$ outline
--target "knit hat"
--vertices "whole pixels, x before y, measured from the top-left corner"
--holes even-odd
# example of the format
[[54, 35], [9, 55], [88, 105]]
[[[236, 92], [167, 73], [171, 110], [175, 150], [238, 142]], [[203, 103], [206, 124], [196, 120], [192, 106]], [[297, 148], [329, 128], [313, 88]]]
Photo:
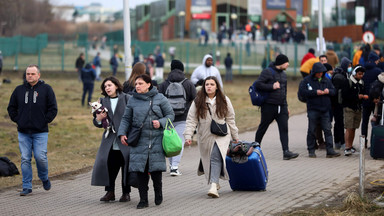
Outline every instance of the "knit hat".
[[316, 62], [313, 66], [311, 72], [313, 73], [317, 73], [326, 72], [327, 70], [325, 66], [321, 63], [320, 62]]
[[308, 52], [314, 54], [315, 54], [315, 50], [313, 48], [309, 48]]
[[184, 66], [182, 62], [178, 60], [172, 60], [171, 65], [171, 71], [175, 69], [180, 69], [178, 70], [184, 71]]
[[275, 65], [278, 66], [283, 64], [287, 62], [289, 62], [289, 60], [287, 56], [282, 54], [280, 54], [276, 57], [275, 61]]
[[332, 66], [330, 64], [326, 63], [323, 64], [327, 71], [333, 70]]
[[370, 62], [374, 62], [380, 59], [379, 58], [379, 57], [375, 52], [371, 51], [368, 57], [368, 61]]

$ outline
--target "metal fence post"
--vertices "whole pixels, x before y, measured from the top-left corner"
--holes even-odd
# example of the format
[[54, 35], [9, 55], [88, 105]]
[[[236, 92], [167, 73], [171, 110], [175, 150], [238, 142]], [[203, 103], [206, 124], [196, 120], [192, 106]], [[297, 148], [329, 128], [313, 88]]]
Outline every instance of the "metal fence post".
[[297, 43], [294, 43], [294, 75], [295, 77], [297, 72], [298, 56], [298, 47]]
[[242, 72], [242, 57], [243, 49], [243, 45], [244, 44], [240, 43], [240, 48], [239, 63], [239, 73], [241, 76]]
[[14, 70], [18, 70], [18, 58], [20, 46], [21, 44], [20, 45], [21, 41], [19, 40], [17, 40], [16, 45], [15, 60]]
[[61, 64], [61, 68], [63, 72], [64, 70], [64, 57], [65, 53], [64, 48], [64, 42], [65, 41], [61, 40], [61, 47], [62, 53]]
[[38, 65], [41, 69], [41, 55], [40, 42], [39, 38], [37, 38], [37, 42], [38, 56]]
[[268, 40], [267, 44], [267, 48], [266, 61], [266, 67], [268, 67], [270, 62], [270, 44]]
[[365, 183], [365, 136], [360, 136], [360, 145], [359, 170], [359, 187], [360, 197], [362, 198], [364, 197]]

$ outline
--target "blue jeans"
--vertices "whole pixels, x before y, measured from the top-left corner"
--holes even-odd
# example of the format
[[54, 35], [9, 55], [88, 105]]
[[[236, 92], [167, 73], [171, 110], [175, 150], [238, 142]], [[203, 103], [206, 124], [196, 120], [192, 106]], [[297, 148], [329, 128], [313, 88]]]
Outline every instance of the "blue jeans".
[[315, 130], [318, 123], [320, 123], [322, 131], [324, 131], [325, 140], [327, 153], [333, 150], [333, 139], [331, 129], [331, 124], [328, 111], [324, 112], [309, 110], [311, 111], [307, 111], [308, 123], [307, 142], [307, 146], [309, 153], [314, 153], [315, 151], [316, 139]]
[[39, 179], [45, 182], [48, 178], [48, 167], [47, 150], [48, 132], [40, 133], [25, 134], [25, 133], [18, 132], [19, 145], [21, 156], [22, 184], [23, 188], [32, 189], [32, 180], [33, 176], [31, 163], [32, 155], [32, 151], [35, 158], [37, 170]]
[[183, 153], [184, 145], [185, 140], [184, 139], [183, 133], [185, 129], [186, 125], [186, 121], [180, 121], [178, 122], [174, 122], [173, 124], [178, 135], [181, 139], [182, 143], [182, 149], [179, 155], [172, 157], [169, 158], [169, 162], [170, 162], [171, 169], [178, 169], [179, 164]]

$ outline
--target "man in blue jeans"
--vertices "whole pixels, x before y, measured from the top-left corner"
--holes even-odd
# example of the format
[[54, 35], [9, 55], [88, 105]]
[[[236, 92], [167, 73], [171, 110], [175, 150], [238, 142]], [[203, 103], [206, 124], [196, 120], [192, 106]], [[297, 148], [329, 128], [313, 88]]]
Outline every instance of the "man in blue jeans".
[[340, 156], [340, 153], [335, 152], [333, 148], [333, 139], [331, 129], [331, 123], [329, 113], [331, 106], [331, 101], [330, 97], [335, 95], [336, 91], [330, 80], [326, 78], [324, 74], [328, 71], [322, 63], [318, 62], [313, 65], [310, 75], [304, 78], [299, 87], [299, 94], [304, 96], [307, 100], [306, 104], [307, 104], [308, 129], [307, 136], [307, 146], [310, 158], [316, 158], [315, 150], [316, 142], [316, 138], [315, 131], [318, 124], [320, 124], [325, 137], [326, 149], [327, 152], [326, 157], [331, 158]]
[[7, 109], [11, 120], [17, 123], [19, 146], [21, 155], [22, 185], [23, 189], [19, 196], [26, 196], [32, 192], [32, 178], [33, 176], [31, 162], [33, 152], [35, 159], [39, 177], [43, 184], [44, 190], [50, 190], [51, 184], [48, 175], [47, 144], [48, 138], [48, 123], [53, 121], [57, 114], [57, 107], [56, 98], [52, 88], [50, 86], [40, 79], [40, 71], [38, 65], [29, 65], [26, 70], [26, 74], [24, 83], [16, 87], [11, 96], [9, 104]]

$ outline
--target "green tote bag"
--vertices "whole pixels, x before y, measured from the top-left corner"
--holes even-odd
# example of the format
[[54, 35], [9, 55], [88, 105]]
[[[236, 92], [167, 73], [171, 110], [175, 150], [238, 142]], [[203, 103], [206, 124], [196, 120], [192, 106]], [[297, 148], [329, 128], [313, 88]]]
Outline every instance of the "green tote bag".
[[166, 158], [167, 157], [171, 157], [176, 156], [181, 153], [182, 147], [182, 142], [175, 129], [170, 119], [168, 119], [163, 134], [163, 138], [162, 143]]

